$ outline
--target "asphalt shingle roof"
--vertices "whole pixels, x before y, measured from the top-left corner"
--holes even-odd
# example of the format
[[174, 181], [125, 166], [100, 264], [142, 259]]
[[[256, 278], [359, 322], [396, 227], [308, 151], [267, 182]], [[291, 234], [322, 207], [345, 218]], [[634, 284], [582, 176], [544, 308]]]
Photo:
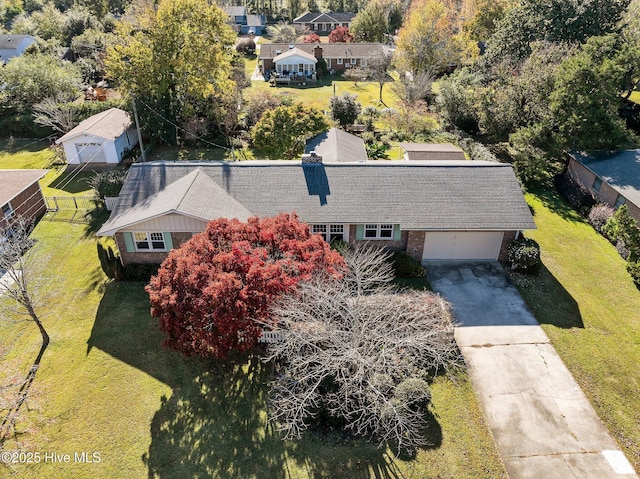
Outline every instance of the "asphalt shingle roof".
[[613, 152], [597, 152], [593, 153], [577, 152], [570, 152], [571, 156], [590, 170], [607, 183], [627, 199], [636, 205], [640, 206], [640, 149], [634, 150], [625, 150]]
[[0, 34], [0, 49], [14, 49], [21, 43], [23, 39], [28, 38], [34, 38], [30, 35], [20, 35], [4, 34]]
[[293, 20], [293, 23], [329, 23], [333, 22], [340, 23], [350, 22], [355, 17], [356, 13], [344, 12], [328, 12], [324, 13], [318, 12], [309, 12], [298, 17]]
[[[108, 235], [142, 219], [136, 206], [142, 203], [154, 213], [167, 207], [154, 205], [170, 195], [162, 194], [174, 183], [198, 169], [202, 171], [228, 195], [248, 210], [252, 215], [271, 216], [283, 212], [296, 212], [303, 221], [319, 223], [395, 223], [405, 230], [460, 231], [486, 230], [491, 231], [533, 229], [535, 225], [511, 166], [498, 163], [471, 161], [442, 161], [426, 162], [380, 161], [363, 163], [338, 163], [303, 166], [299, 161], [247, 161], [243, 162], [151, 162], [132, 165], [112, 215], [98, 234]], [[193, 200], [214, 205], [220, 196], [203, 191]], [[223, 215], [214, 212], [210, 219]]]
[[[0, 206], [3, 206], [40, 179], [45, 176], [48, 170], [22, 169], [16, 170], [0, 170]], [[14, 208], [18, 205], [12, 205]]]
[[365, 145], [363, 139], [337, 128], [332, 128], [329, 130], [321, 133], [306, 141], [305, 154], [314, 151], [323, 158], [323, 162], [338, 162], [342, 161], [355, 162], [367, 161], [367, 154]]
[[260, 49], [259, 59], [272, 59], [278, 55], [283, 53], [290, 49], [296, 48], [312, 55], [316, 47], [322, 48], [322, 54], [323, 58], [362, 58], [378, 56], [382, 55], [387, 48], [384, 44], [378, 43], [336, 43], [290, 44], [275, 43], [271, 44], [261, 44]]
[[56, 141], [57, 144], [78, 135], [83, 134], [91, 135], [97, 138], [111, 139], [115, 139], [131, 126], [131, 121], [129, 115], [126, 111], [116, 108], [112, 108], [92, 116], [83, 121]]

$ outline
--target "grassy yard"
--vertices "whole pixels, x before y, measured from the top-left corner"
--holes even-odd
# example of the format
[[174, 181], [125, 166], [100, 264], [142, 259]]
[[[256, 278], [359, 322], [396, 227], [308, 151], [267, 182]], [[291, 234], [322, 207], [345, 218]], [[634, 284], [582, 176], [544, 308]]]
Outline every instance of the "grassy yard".
[[0, 140], [0, 169], [50, 169], [49, 173], [41, 181], [42, 189], [44, 196], [80, 196], [92, 194], [87, 181], [94, 173], [88, 166], [82, 167], [78, 165], [68, 166], [60, 163], [54, 150], [49, 147], [49, 142], [45, 140], [20, 139], [15, 141], [12, 147], [8, 147], [8, 140]]
[[623, 449], [636, 470], [640, 470], [640, 347], [640, 293], [625, 270], [625, 263], [611, 245], [554, 193], [547, 189], [527, 195], [528, 202], [533, 206], [538, 230], [529, 234], [541, 245], [544, 268], [538, 277], [513, 277], [522, 295], [605, 424]]
[[[0, 466], [0, 477], [37, 478], [148, 478], [204, 477], [239, 478], [452, 478], [489, 479], [506, 477], [468, 379], [463, 374], [454, 381], [440, 378], [432, 385], [434, 420], [429, 433], [435, 447], [420, 451], [415, 460], [401, 460], [367, 442], [308, 435], [298, 441], [282, 441], [267, 421], [265, 406], [266, 384], [271, 370], [255, 356], [221, 362], [186, 358], [161, 346], [162, 336], [155, 320], [149, 316], [148, 298], [141, 283], [109, 283], [102, 274], [95, 251], [95, 239], [87, 235], [85, 225], [65, 223], [46, 216], [34, 230], [40, 261], [38, 275], [46, 281], [40, 309], [52, 340], [38, 372], [29, 411], [19, 424], [20, 436], [4, 445], [5, 450], [24, 450], [72, 455], [70, 464], [46, 462], [35, 465]], [[0, 322], [0, 363], [5, 371], [13, 367], [25, 374], [39, 347], [39, 335], [33, 324], [13, 322], [11, 316]], [[90, 464], [73, 462], [74, 452], [100, 452], [100, 462]]]

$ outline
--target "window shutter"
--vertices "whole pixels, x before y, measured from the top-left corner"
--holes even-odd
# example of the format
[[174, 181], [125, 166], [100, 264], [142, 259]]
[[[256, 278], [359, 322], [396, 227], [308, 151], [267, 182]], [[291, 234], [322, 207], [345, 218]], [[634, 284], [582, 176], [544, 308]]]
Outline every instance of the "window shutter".
[[173, 249], [173, 247], [172, 236], [170, 232], [163, 232], [163, 236], [165, 244], [165, 249], [168, 251], [172, 249]]
[[400, 225], [395, 224], [394, 227], [393, 239], [396, 240], [401, 240], [401, 233]]
[[126, 250], [128, 252], [134, 252], [135, 250], [134, 244], [132, 236], [132, 233], [128, 232], [124, 232], [121, 234], [123, 234]]
[[364, 236], [364, 226], [363, 224], [359, 224], [357, 225], [356, 226], [356, 240], [363, 240]]

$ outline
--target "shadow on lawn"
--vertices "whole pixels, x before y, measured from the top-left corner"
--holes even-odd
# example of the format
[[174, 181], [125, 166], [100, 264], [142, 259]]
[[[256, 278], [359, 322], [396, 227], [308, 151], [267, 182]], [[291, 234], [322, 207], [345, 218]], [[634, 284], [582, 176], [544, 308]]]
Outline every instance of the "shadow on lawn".
[[549, 324], [561, 328], [584, 328], [583, 322], [578, 304], [564, 287], [546, 267], [543, 263], [537, 275], [518, 274], [505, 267], [512, 282], [516, 286], [529, 309], [540, 324]]
[[[311, 478], [345, 477], [363, 479], [371, 477], [382, 478], [403, 478], [393, 459], [373, 444], [362, 441], [344, 440], [333, 436], [322, 438], [312, 433], [297, 441], [283, 441], [279, 434], [267, 420], [266, 410], [268, 381], [271, 375], [271, 366], [262, 362], [258, 354], [222, 361], [186, 358], [179, 353], [162, 348], [163, 335], [159, 330], [156, 320], [149, 316], [149, 302], [142, 283], [108, 283], [99, 306], [87, 348], [87, 355], [95, 347], [169, 385], [173, 390], [171, 397], [161, 397], [162, 404], [151, 420], [149, 451], [140, 458], [148, 468], [149, 477], [166, 478], [189, 477], [248, 478], [254, 477], [285, 478], [297, 477], [301, 468]], [[442, 433], [434, 417], [430, 438], [435, 447], [441, 443]]]
[[584, 222], [586, 221], [556, 190], [551, 187], [544, 187], [540, 186], [531, 190], [531, 193], [535, 194], [549, 210], [566, 220], [576, 222]]

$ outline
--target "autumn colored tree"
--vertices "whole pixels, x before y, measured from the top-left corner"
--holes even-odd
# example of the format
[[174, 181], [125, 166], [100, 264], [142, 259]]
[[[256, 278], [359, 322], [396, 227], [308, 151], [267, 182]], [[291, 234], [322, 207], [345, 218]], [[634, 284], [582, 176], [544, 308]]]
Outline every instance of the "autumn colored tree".
[[450, 0], [414, 0], [404, 25], [398, 34], [395, 62], [400, 70], [415, 73], [435, 70], [441, 72], [445, 70], [451, 64], [459, 64], [461, 49], [458, 43], [456, 21], [457, 9], [454, 2]]
[[272, 302], [283, 294], [292, 292], [300, 280], [305, 280], [320, 272], [339, 279], [344, 266], [343, 258], [318, 235], [311, 234], [308, 225], [300, 222], [295, 214], [282, 214], [271, 218], [250, 217], [245, 224], [238, 220], [219, 219], [211, 221], [204, 232], [195, 235], [179, 248], [172, 250], [146, 289], [150, 297], [152, 315], [160, 319], [160, 327], [168, 335], [164, 344], [185, 354], [224, 358], [233, 350], [247, 351], [256, 345], [262, 330], [255, 320], [268, 324]]
[[232, 62], [235, 34], [227, 24], [227, 16], [222, 9], [206, 0], [135, 0], [117, 24], [116, 33], [118, 39], [115, 45], [107, 49], [105, 64], [107, 75], [118, 83], [121, 91], [134, 95], [138, 101], [139, 116], [146, 131], [155, 139], [175, 144], [177, 140], [175, 125], [196, 114], [202, 117], [212, 117], [217, 110], [211, 105], [219, 105], [223, 108], [236, 93], [238, 85], [230, 78], [233, 71]]
[[291, 159], [297, 154], [301, 152], [307, 138], [326, 130], [329, 126], [321, 111], [313, 108], [306, 108], [300, 102], [292, 106], [283, 105], [265, 112], [252, 130], [252, 138], [255, 146], [261, 149], [271, 157], [279, 159]]
[[317, 33], [311, 33], [309, 34], [304, 36], [303, 39], [303, 43], [321, 43], [321, 40]]
[[339, 26], [332, 30], [329, 35], [328, 39], [330, 43], [346, 43], [354, 41], [354, 36], [350, 31], [348, 27]]

